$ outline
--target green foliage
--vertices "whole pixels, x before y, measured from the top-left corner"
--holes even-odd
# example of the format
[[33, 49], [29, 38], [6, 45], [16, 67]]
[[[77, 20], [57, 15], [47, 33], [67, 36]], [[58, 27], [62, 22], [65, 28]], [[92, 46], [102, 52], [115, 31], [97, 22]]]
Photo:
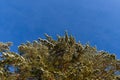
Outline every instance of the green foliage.
[[[120, 71], [120, 60], [117, 60], [114, 54], [110, 54], [104, 51], [96, 51], [98, 50], [94, 47], [91, 47], [89, 44], [83, 45], [79, 42], [76, 42], [74, 37], [71, 34], [70, 36], [66, 33], [65, 32], [65, 36], [56, 36], [59, 37], [55, 41], [52, 37], [45, 34], [46, 38], [47, 39], [43, 39], [39, 38], [39, 39], [32, 42], [27, 41], [26, 43], [20, 45], [18, 48], [19, 53], [12, 52], [9, 50], [9, 46], [11, 46], [11, 43], [10, 42], [6, 43], [0, 43], [0, 50], [1, 54], [0, 59], [0, 80], [120, 80], [120, 74], [118, 73], [116, 73]], [[10, 67], [12, 66], [14, 70], [14, 72], [10, 71]]]

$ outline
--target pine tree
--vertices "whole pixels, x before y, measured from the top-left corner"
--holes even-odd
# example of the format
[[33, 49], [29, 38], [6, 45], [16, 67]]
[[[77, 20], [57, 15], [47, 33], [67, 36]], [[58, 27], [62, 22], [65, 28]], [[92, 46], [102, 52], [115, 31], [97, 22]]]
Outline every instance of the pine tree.
[[[22, 43], [19, 47], [18, 45], [18, 53], [12, 52], [8, 49], [11, 45], [11, 43], [10, 42], [4, 43], [0, 43], [0, 53], [1, 51], [0, 60], [0, 80], [120, 80], [120, 60], [116, 59], [116, 57], [114, 54], [110, 54], [107, 52], [103, 51], [99, 51], [94, 47], [90, 46], [89, 44], [83, 45], [79, 42], [76, 42], [74, 37], [71, 35], [69, 36], [65, 31], [65, 36], [58, 36], [57, 40], [55, 40], [50, 36], [46, 34], [45, 33], [46, 39], [43, 39], [39, 38], [39, 39], [32, 42], [27, 41], [26, 43]], [[10, 70], [12, 69], [13, 71]]]

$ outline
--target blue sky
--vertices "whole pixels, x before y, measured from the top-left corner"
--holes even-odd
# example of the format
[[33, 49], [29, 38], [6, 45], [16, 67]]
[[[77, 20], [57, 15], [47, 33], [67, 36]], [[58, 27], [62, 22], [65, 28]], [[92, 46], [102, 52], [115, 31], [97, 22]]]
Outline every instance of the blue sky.
[[103, 50], [107, 51], [111, 53], [115, 53], [120, 60], [120, 46], [119, 48], [120, 42], [120, 15], [120, 4], [119, 6], [120, 2], [119, 0], [1, 0], [0, 3], [0, 41], [2, 42], [11, 41], [15, 44], [14, 45], [11, 49], [11, 50], [16, 51], [17, 47], [20, 43], [26, 42], [27, 40], [31, 41], [36, 39], [40, 37], [44, 38], [44, 33], [47, 33], [55, 38], [56, 38], [56, 34], [58, 34], [63, 35], [65, 30], [67, 30], [69, 34], [71, 34], [76, 37], [76, 40], [79, 41], [79, 40], [84, 44], [89, 41], [93, 46], [96, 45], [98, 49], [99, 50]]

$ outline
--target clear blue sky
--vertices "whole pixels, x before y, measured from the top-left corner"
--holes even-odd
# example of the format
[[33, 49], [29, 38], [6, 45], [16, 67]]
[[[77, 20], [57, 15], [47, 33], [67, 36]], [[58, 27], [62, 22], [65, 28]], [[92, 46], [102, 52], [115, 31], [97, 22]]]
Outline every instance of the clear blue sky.
[[107, 51], [111, 53], [116, 53], [118, 59], [119, 58], [120, 59], [120, 9], [120, 0], [1, 0], [0, 3], [0, 40], [1, 42], [12, 41], [15, 45], [11, 48], [14, 52], [16, 50], [18, 45], [21, 43], [26, 42], [27, 40], [31, 41], [36, 39], [40, 37], [44, 38], [44, 33], [47, 33], [55, 38], [56, 34], [61, 34], [62, 36], [65, 30], [66, 30], [70, 33], [68, 34], [73, 34], [73, 36], [75, 36], [77, 41], [79, 40], [84, 44], [89, 41], [93, 46], [96, 45], [99, 50], [103, 50]]

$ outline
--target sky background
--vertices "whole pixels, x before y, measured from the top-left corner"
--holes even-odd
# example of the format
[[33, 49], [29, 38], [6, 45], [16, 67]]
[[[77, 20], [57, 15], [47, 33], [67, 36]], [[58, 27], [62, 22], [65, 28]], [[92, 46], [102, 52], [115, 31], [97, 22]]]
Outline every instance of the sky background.
[[3, 42], [12, 41], [15, 45], [11, 47], [11, 51], [17, 51], [17, 46], [24, 42], [29, 41], [37, 40], [39, 37], [44, 38], [44, 33], [46, 33], [56, 38], [56, 34], [58, 34], [63, 35], [65, 30], [67, 30], [69, 34], [71, 34], [75, 37], [77, 41], [81, 41], [82, 45], [89, 41], [92, 46], [96, 45], [98, 50], [104, 50], [108, 52], [116, 54], [118, 59], [120, 59], [120, 0], [1, 0], [0, 3], [0, 41]]

